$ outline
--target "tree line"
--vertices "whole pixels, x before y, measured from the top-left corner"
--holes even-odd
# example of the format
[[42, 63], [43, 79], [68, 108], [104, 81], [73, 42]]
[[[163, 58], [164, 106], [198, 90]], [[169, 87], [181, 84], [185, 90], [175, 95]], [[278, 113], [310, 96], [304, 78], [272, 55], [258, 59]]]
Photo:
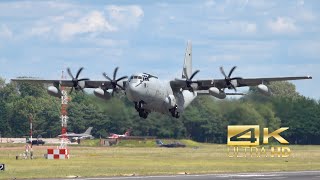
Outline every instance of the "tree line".
[[[218, 143], [226, 143], [228, 125], [260, 125], [261, 128], [268, 127], [270, 131], [278, 129], [280, 127], [289, 127], [289, 129], [281, 134], [288, 140], [290, 144], [320, 144], [320, 106], [319, 101], [305, 97], [296, 92], [295, 87], [292, 83], [286, 82], [275, 82], [268, 85], [273, 91], [273, 96], [267, 97], [259, 93], [255, 87], [251, 88], [246, 96], [239, 98], [230, 98], [223, 100], [218, 100], [211, 96], [199, 96], [185, 111], [179, 119], [157, 113], [151, 113], [147, 119], [143, 119], [139, 117], [132, 103], [128, 101], [124, 95], [120, 93], [115, 95], [115, 97], [108, 101], [100, 99], [91, 94], [79, 92], [72, 94], [68, 107], [68, 131], [73, 132], [84, 132], [89, 126], [93, 127], [92, 134], [96, 137], [107, 137], [109, 133], [123, 133], [130, 128], [132, 135], [143, 136], [156, 136], [159, 138], [188, 138], [199, 142]], [[57, 137], [61, 132], [60, 112], [61, 102], [59, 98], [53, 97], [47, 94], [46, 87], [41, 84], [17, 83], [6, 83], [0, 77], [0, 133], [2, 137], [19, 137], [28, 136], [29, 132], [29, 116], [32, 115], [33, 119], [33, 133], [35, 136], [50, 137]]]

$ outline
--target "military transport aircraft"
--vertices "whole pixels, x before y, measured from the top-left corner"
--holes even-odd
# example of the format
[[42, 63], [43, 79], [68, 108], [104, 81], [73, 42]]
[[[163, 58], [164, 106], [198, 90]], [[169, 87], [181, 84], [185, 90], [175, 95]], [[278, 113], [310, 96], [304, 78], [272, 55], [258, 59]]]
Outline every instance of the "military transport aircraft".
[[[94, 88], [94, 93], [97, 97], [108, 100], [112, 97], [114, 93], [123, 90], [130, 101], [134, 103], [136, 109], [140, 117], [145, 118], [153, 111], [165, 114], [169, 114], [178, 119], [180, 115], [189, 104], [199, 95], [211, 95], [222, 100], [228, 95], [245, 95], [242, 93], [237, 93], [237, 87], [252, 86], [257, 86], [258, 90], [264, 94], [271, 95], [271, 92], [267, 85], [270, 81], [281, 81], [307, 79], [312, 79], [312, 76], [285, 77], [253, 78], [231, 77], [232, 74], [236, 68], [236, 66], [233, 67], [227, 75], [222, 67], [219, 68], [224, 78], [218, 79], [214, 79], [194, 80], [194, 77], [201, 71], [197, 70], [192, 73], [192, 46], [190, 41], [188, 40], [182, 73], [182, 78], [178, 78], [168, 81], [161, 81], [157, 76], [147, 73], [138, 73], [134, 74], [128, 78], [125, 76], [117, 78], [118, 67], [113, 71], [113, 80], [105, 73], [102, 75], [108, 80], [90, 80], [87, 78], [79, 78], [80, 73], [82, 72], [83, 68], [79, 69], [75, 78], [68, 67], [67, 71], [72, 79], [70, 80], [44, 80], [25, 78], [14, 79], [12, 81], [51, 84], [53, 85], [48, 87], [48, 93], [53, 96], [60, 97], [62, 96], [60, 86], [71, 87], [71, 92], [74, 90], [79, 91], [83, 91], [84, 88]], [[226, 93], [225, 88], [232, 89], [236, 92], [234, 93]]]
[[78, 134], [74, 133], [69, 133], [69, 132], [65, 134], [61, 134], [57, 136], [60, 138], [65, 137], [69, 139], [71, 141], [75, 141], [79, 139], [91, 139], [95, 138], [91, 135], [91, 131], [93, 127], [90, 127], [83, 133]]

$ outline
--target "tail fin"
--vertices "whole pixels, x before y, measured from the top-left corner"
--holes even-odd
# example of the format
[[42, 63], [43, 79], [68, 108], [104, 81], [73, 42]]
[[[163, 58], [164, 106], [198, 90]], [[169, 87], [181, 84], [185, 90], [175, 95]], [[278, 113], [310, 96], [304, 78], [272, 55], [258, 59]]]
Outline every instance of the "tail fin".
[[156, 144], [159, 145], [163, 145], [163, 143], [160, 139], [156, 139]]
[[90, 135], [91, 133], [91, 131], [93, 127], [90, 127], [83, 133], [86, 134]]
[[130, 136], [130, 131], [126, 131], [124, 135], [126, 136]]
[[192, 45], [191, 41], [188, 41], [187, 43], [187, 47], [186, 49], [184, 62], [182, 74], [182, 78], [190, 78], [190, 77], [192, 73]]

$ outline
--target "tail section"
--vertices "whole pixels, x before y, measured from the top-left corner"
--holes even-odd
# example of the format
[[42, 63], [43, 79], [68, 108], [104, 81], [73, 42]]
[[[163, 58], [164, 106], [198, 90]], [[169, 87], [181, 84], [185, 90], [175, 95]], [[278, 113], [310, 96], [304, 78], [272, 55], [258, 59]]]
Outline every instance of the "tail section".
[[187, 47], [186, 49], [184, 62], [182, 74], [182, 78], [190, 78], [190, 77], [192, 73], [192, 45], [191, 41], [188, 41], [187, 43]]
[[91, 135], [91, 131], [93, 127], [89, 127], [84, 133], [85, 134]]
[[160, 139], [156, 139], [156, 144], [159, 145], [163, 145], [163, 143]]
[[130, 136], [130, 130], [126, 131], [124, 135], [126, 136]]

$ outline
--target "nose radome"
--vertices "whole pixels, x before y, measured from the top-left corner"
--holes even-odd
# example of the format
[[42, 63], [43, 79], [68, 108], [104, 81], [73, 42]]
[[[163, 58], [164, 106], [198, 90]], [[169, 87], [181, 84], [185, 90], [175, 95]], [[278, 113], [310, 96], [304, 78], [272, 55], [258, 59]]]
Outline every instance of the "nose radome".
[[128, 98], [134, 100], [134, 98], [138, 95], [137, 86], [136, 88], [136, 83], [134, 83], [130, 82], [129, 84], [128, 82], [128, 88], [127, 86], [126, 91]]

